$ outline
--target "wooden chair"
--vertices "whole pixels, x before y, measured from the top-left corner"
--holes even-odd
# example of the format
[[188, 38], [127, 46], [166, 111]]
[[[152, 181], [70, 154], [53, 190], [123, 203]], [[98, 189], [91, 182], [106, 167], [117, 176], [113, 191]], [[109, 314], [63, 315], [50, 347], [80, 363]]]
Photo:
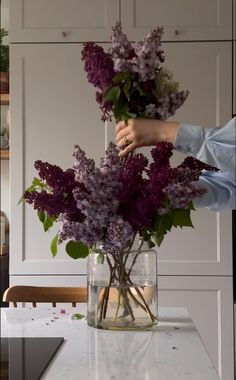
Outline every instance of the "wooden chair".
[[14, 286], [9, 288], [4, 292], [3, 297], [3, 302], [12, 302], [15, 308], [17, 306], [17, 302], [23, 302], [21, 303], [30, 302], [35, 308], [37, 303], [52, 303], [52, 307], [56, 307], [56, 303], [72, 303], [72, 306], [75, 307], [76, 303], [80, 303], [87, 302], [87, 288], [79, 287], [50, 287], [28, 286]]

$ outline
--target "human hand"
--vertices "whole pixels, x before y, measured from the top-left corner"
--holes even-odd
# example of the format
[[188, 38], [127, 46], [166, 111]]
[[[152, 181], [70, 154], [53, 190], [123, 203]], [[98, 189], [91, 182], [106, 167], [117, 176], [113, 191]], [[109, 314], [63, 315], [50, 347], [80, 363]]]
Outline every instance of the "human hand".
[[144, 119], [139, 118], [135, 119], [131, 119], [126, 122], [122, 121], [116, 125], [116, 141], [117, 145], [121, 150], [119, 154], [120, 156], [124, 156], [133, 151], [138, 147], [155, 145], [159, 142], [164, 141], [174, 143], [177, 134], [177, 130], [179, 127], [179, 123], [175, 122], [170, 122], [162, 121], [154, 119]]

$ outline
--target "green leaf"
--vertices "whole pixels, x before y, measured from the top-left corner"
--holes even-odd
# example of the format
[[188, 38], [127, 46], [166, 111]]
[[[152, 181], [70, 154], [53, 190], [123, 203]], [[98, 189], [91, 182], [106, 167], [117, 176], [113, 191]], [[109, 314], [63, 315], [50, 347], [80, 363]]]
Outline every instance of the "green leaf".
[[118, 73], [112, 78], [112, 82], [115, 84], [117, 84], [123, 81], [127, 77], [127, 73], [126, 73], [120, 72], [122, 73]]
[[135, 119], [137, 116], [138, 115], [134, 113], [127, 111], [129, 112], [125, 112], [124, 115], [127, 119], [128, 116], [128, 119]]
[[171, 230], [173, 223], [172, 225], [172, 220], [170, 214], [165, 214], [163, 215], [157, 215], [155, 219], [154, 232], [154, 238], [157, 245], [160, 246], [164, 238], [164, 236], [167, 232]]
[[176, 227], [178, 226], [182, 228], [184, 226], [189, 227], [193, 227], [193, 226], [190, 215], [191, 211], [190, 209], [173, 209], [171, 215], [172, 213], [172, 221], [174, 226]]
[[45, 219], [46, 219], [46, 215], [44, 211], [42, 211], [38, 210], [37, 213], [38, 218], [40, 221], [40, 222], [44, 223]]
[[[44, 183], [39, 179], [35, 177], [34, 178], [31, 185], [24, 191], [30, 193], [31, 193], [37, 189], [39, 187], [41, 189], [43, 189], [47, 187], [45, 183]], [[24, 196], [22, 196], [18, 202], [17, 205], [18, 205], [24, 200]]]
[[154, 234], [154, 239], [158, 247], [160, 247], [161, 244], [164, 238], [164, 234], [158, 234], [160, 235]]
[[78, 319], [78, 320], [86, 318], [84, 317], [86, 316], [79, 313], [75, 313], [73, 314], [72, 315], [72, 319]]
[[157, 235], [161, 235], [166, 233], [166, 231], [170, 231], [172, 226], [172, 220], [170, 214], [166, 214], [162, 215], [158, 215], [156, 218], [155, 224], [154, 228], [157, 234]]
[[118, 99], [120, 95], [121, 91], [119, 87], [117, 86], [113, 87], [108, 87], [105, 91], [103, 95], [102, 100], [103, 103], [110, 102], [115, 103]]
[[24, 201], [24, 197], [22, 195], [17, 204], [18, 205], [22, 202]]
[[194, 206], [192, 201], [190, 201], [188, 205], [188, 209], [193, 210], [195, 210]]
[[74, 241], [70, 240], [66, 245], [66, 251], [69, 256], [74, 259], [85, 258], [87, 257], [89, 253], [89, 249], [88, 246], [83, 243], [79, 241]]
[[131, 80], [132, 79], [128, 78], [125, 83], [123, 89], [123, 91], [125, 95], [128, 100], [129, 102], [130, 100], [130, 94], [131, 84]]
[[149, 94], [145, 91], [144, 91], [140, 85], [141, 84], [137, 84], [136, 88], [135, 88], [139, 93], [140, 96], [146, 96]]
[[45, 188], [46, 187], [45, 183], [44, 183], [39, 179], [35, 177], [34, 178], [32, 183], [32, 187], [33, 185], [35, 189], [37, 186], [41, 188]]
[[56, 217], [52, 216], [46, 215], [46, 217], [43, 223], [45, 233], [46, 232], [53, 226], [53, 225], [56, 220]]
[[50, 247], [53, 257], [55, 257], [57, 253], [57, 249], [58, 237], [58, 232], [53, 239], [51, 243], [51, 246]]
[[148, 242], [149, 248], [151, 248], [155, 247], [155, 243], [150, 239], [146, 242]]
[[97, 263], [99, 264], [103, 264], [104, 262], [104, 254], [101, 252], [100, 252], [97, 257]]

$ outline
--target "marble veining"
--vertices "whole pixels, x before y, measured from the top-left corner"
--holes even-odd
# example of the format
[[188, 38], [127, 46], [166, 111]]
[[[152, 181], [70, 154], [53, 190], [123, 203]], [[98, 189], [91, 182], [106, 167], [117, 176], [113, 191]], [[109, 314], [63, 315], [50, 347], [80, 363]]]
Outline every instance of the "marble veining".
[[60, 308], [29, 308], [21, 309], [6, 308], [1, 309], [1, 332], [3, 337], [34, 337], [50, 336], [55, 337], [64, 337], [65, 341], [44, 374], [43, 380], [130, 380], [219, 380], [217, 373], [203, 345], [196, 329], [186, 310], [182, 308], [159, 308], [159, 325], [152, 331], [144, 331], [136, 332], [99, 330], [88, 326], [85, 319], [75, 320], [69, 318], [70, 314], [77, 312], [86, 315], [86, 305], [81, 304], [76, 308], [66, 308], [63, 314]]

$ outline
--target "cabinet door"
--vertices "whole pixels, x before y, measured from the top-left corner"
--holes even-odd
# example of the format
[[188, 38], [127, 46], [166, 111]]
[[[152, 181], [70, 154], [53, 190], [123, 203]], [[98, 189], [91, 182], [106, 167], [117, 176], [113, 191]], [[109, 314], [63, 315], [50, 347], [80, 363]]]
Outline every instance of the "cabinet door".
[[232, 277], [203, 277], [199, 276], [193, 277], [184, 276], [180, 277], [176, 276], [159, 276], [159, 306], [164, 307], [186, 307], [196, 327], [210, 357], [222, 380], [230, 380], [235, 379], [234, 374], [234, 333], [233, 310], [233, 300]]
[[29, 185], [37, 174], [34, 168], [34, 162], [38, 159], [59, 165], [64, 169], [72, 167], [74, 145], [78, 143], [88, 156], [95, 159], [98, 164], [104, 154], [105, 140], [104, 126], [100, 119], [100, 111], [95, 99], [95, 92], [93, 86], [88, 84], [81, 60], [81, 45], [77, 44], [15, 44], [11, 50], [11, 174], [11, 245], [10, 270], [12, 274], [43, 274], [86, 273], [86, 261], [74, 261], [64, 253], [64, 248], [60, 249], [57, 257], [53, 260], [50, 251], [50, 241], [57, 232], [57, 228], [48, 233], [43, 232], [42, 225], [38, 222], [36, 213], [29, 205], [17, 204], [23, 192]]
[[[232, 114], [232, 58], [230, 42], [218, 42], [212, 43], [205, 42], [201, 43], [164, 43], [163, 47], [166, 55], [166, 66], [175, 73], [175, 77], [182, 87], [190, 90], [190, 95], [183, 107], [176, 114], [174, 119], [184, 122], [211, 127], [221, 125], [229, 120]], [[204, 209], [193, 212], [193, 219], [194, 229], [175, 229], [167, 236], [160, 249], [160, 270], [162, 274], [232, 274], [232, 230], [231, 211], [218, 213]], [[177, 153], [173, 158], [176, 163], [185, 156]]]
[[[231, 42], [218, 42], [212, 43], [202, 42], [186, 43], [162, 43], [166, 58], [165, 66], [173, 72], [175, 80], [179, 82], [181, 89], [188, 89], [191, 93], [182, 108], [178, 110], [173, 119], [187, 123], [209, 127], [218, 126], [228, 121], [232, 114], [232, 63]], [[159, 273], [163, 275], [193, 275], [198, 274], [207, 275], [232, 274], [232, 224], [230, 211], [218, 213], [204, 209], [192, 212], [192, 217], [194, 228], [174, 229], [168, 234], [158, 251]], [[179, 153], [174, 153], [173, 165], [179, 163], [185, 156]], [[110, 140], [114, 139], [114, 128], [110, 125], [108, 131]], [[150, 148], [142, 149], [144, 154], [150, 157]]]
[[11, 42], [67, 42], [96, 41], [107, 41], [110, 37], [111, 31], [111, 27], [119, 18], [119, 0], [39, 0], [10, 0], [10, 18]]
[[215, 0], [208, 1], [202, 0], [180, 0], [176, 1], [170, 0], [121, 0], [121, 20], [125, 30], [130, 38], [134, 40], [141, 39], [152, 29], [158, 26], [164, 26], [164, 40], [169, 41], [194, 40], [219, 40], [232, 39], [232, 0], [223, 0], [225, 1]]

